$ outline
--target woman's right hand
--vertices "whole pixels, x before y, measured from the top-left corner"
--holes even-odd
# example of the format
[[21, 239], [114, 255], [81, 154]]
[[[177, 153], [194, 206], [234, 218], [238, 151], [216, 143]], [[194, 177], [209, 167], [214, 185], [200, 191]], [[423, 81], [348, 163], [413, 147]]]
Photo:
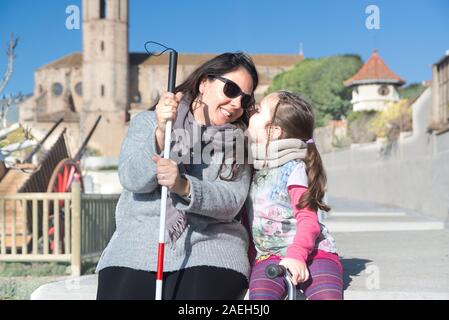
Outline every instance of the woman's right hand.
[[158, 126], [158, 130], [165, 133], [165, 129], [167, 121], [175, 121], [177, 113], [177, 108], [182, 98], [183, 94], [179, 92], [175, 95], [174, 93], [166, 92], [162, 94], [162, 95], [155, 109], [157, 117]]

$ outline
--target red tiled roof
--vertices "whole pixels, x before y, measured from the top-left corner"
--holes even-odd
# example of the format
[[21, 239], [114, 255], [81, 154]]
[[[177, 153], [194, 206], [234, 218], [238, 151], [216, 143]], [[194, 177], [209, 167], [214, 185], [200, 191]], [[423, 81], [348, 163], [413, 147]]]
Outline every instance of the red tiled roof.
[[[256, 66], [292, 66], [301, 61], [305, 59], [303, 55], [274, 54], [273, 54], [250, 54]], [[218, 54], [178, 54], [178, 65], [199, 65], [216, 56]], [[153, 56], [145, 60], [138, 62], [144, 66], [151, 65], [166, 65], [168, 60], [167, 56]]]
[[329, 123], [332, 127], [343, 127], [341, 128], [347, 127], [347, 121], [345, 120], [330, 120]]
[[379, 83], [391, 83], [401, 85], [406, 82], [389, 69], [376, 50], [374, 50], [372, 56], [368, 60], [356, 74], [344, 82], [344, 86], [350, 86], [358, 84]]

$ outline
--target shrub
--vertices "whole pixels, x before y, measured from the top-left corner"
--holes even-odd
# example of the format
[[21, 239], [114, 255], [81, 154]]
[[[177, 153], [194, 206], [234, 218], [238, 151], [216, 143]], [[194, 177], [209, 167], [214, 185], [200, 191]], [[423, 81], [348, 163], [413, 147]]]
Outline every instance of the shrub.
[[347, 118], [348, 122], [348, 128], [349, 136], [354, 143], [365, 143], [374, 141], [376, 139], [376, 135], [371, 128], [371, 124], [373, 120], [374, 120], [378, 113], [377, 111], [356, 111], [350, 113]]
[[396, 140], [399, 137], [399, 133], [403, 131], [412, 131], [412, 111], [409, 104], [408, 100], [403, 99], [396, 103], [391, 103], [387, 106], [385, 110], [379, 113], [374, 119], [371, 124], [371, 130], [375, 133], [377, 137], [386, 137], [390, 141]]

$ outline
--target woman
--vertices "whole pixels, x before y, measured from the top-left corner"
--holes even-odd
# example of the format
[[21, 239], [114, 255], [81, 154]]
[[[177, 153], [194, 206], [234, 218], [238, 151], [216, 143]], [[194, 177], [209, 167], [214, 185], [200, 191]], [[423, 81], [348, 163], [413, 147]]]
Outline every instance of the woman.
[[[228, 135], [229, 131], [242, 134], [248, 123], [248, 112], [254, 101], [254, 91], [258, 83], [258, 75], [251, 58], [243, 53], [225, 53], [206, 62], [193, 72], [176, 90], [176, 94], [168, 93], [163, 94], [154, 111], [141, 112], [132, 120], [121, 150], [118, 172], [123, 189], [116, 210], [116, 230], [101, 257], [97, 267], [99, 273], [97, 299], [154, 299], [161, 192], [160, 186], [167, 186], [170, 192], [167, 201], [167, 229], [170, 243], [165, 250], [163, 299], [242, 299], [247, 288], [250, 269], [247, 255], [248, 235], [237, 216], [247, 197], [250, 180], [250, 167], [236, 160], [236, 152], [226, 152], [236, 146], [235, 137]], [[160, 158], [164, 145], [165, 125], [168, 120], [173, 120], [174, 136], [171, 147], [171, 159]], [[210, 160], [203, 153], [207, 149]], [[194, 138], [199, 134], [201, 139]]]

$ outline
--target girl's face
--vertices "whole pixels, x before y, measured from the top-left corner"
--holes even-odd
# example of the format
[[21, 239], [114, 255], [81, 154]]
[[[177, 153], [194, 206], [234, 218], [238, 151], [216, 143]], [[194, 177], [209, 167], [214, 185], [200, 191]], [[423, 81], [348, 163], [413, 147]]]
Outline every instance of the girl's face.
[[[223, 91], [225, 83], [218, 79], [206, 79], [200, 85], [200, 92], [202, 95], [202, 102], [206, 104], [207, 108], [203, 109], [203, 114], [200, 118], [200, 122], [217, 126], [234, 122], [242, 116], [244, 111], [241, 104], [242, 94], [234, 98], [229, 98]], [[252, 95], [253, 83], [251, 75], [243, 67], [236, 70], [222, 75], [221, 77], [232, 81], [237, 85], [244, 94]]]
[[251, 142], [255, 143], [259, 143], [266, 144], [269, 140], [273, 139], [273, 135], [270, 139], [268, 136], [269, 128], [269, 124], [272, 119], [274, 108], [278, 101], [279, 100], [276, 93], [272, 93], [262, 99], [261, 103], [256, 105], [256, 109], [254, 114], [251, 117], [249, 122], [248, 133]]

